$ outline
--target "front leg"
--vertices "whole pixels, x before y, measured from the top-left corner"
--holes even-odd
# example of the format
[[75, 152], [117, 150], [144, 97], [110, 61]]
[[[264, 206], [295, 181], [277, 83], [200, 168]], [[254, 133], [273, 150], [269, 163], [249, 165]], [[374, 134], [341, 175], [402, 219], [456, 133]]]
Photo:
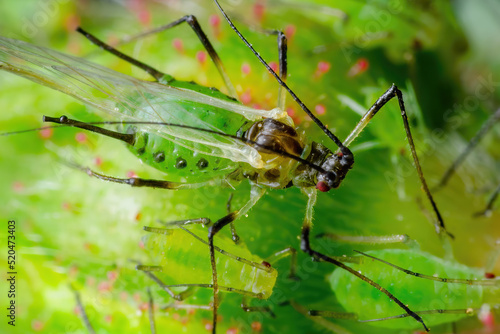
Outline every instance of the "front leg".
[[419, 159], [416, 150], [407, 115], [401, 90], [397, 86], [393, 84], [370, 108], [365, 114], [343, 143], [347, 148], [369, 123], [374, 116], [381, 110], [384, 105], [395, 97], [398, 101], [404, 128], [413, 159], [414, 164], [423, 190], [427, 198], [433, 209], [436, 219], [435, 225], [436, 231], [440, 236], [443, 232], [451, 238], [455, 238], [451, 233], [446, 230], [445, 224], [441, 214], [435, 202], [422, 171]]

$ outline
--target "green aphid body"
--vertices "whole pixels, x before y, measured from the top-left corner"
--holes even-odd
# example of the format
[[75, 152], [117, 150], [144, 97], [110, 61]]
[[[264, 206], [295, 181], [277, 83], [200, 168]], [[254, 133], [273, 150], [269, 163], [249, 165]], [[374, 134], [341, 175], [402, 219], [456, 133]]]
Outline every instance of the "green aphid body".
[[[483, 302], [483, 286], [440, 282], [412, 276], [374, 260], [366, 258], [362, 264], [351, 266], [379, 284], [395, 295], [415, 312], [431, 310], [464, 310], [470, 308], [480, 308]], [[359, 314], [359, 320], [378, 319], [401, 314], [401, 309], [385, 295], [365, 282], [342, 270], [335, 270], [329, 279], [337, 299], [347, 312], [354, 312]], [[368, 254], [405, 268], [411, 271], [438, 277], [460, 279], [484, 279], [484, 272], [455, 262], [449, 262], [424, 252], [411, 250], [390, 249], [367, 252]], [[373, 322], [369, 322], [372, 326], [397, 329], [419, 328], [419, 324], [411, 317]], [[421, 317], [429, 327], [456, 321], [467, 316], [465, 312], [461, 314], [425, 314]], [[364, 296], [360, 299], [353, 297], [351, 291], [356, 291], [356, 296]]]
[[[127, 131], [136, 135], [129, 149], [145, 163], [167, 174], [166, 181], [185, 183], [196, 183], [211, 180], [239, 182], [246, 179], [263, 187], [278, 189], [294, 186], [302, 188], [313, 187], [320, 183], [328, 183], [328, 189], [337, 188], [352, 164], [352, 154], [335, 154], [321, 144], [309, 142], [303, 133], [298, 133], [292, 119], [282, 109], [262, 110], [246, 106], [213, 88], [205, 87], [191, 82], [179, 81], [167, 75], [157, 82], [136, 79], [81, 59], [12, 39], [0, 38], [0, 68], [74, 97], [103, 112], [107, 120], [124, 122]], [[300, 163], [299, 159], [305, 160], [308, 164]]]
[[[196, 148], [192, 149], [187, 148], [163, 137], [158, 136], [148, 131], [138, 129], [133, 126], [126, 126], [127, 132], [136, 134], [136, 144], [128, 147], [130, 151], [145, 163], [165, 173], [171, 181], [202, 182], [219, 176], [226, 175], [237, 169], [240, 164], [229, 159], [201, 153]], [[223, 133], [234, 134], [241, 130], [243, 126], [250, 122], [244, 117], [224, 109], [187, 100], [177, 102], [179, 106], [189, 111], [188, 119], [194, 117], [203, 122], [212, 125], [212, 129], [216, 129]], [[169, 86], [192, 90], [211, 98], [221, 99], [230, 102], [238, 102], [214, 88], [205, 87], [192, 82], [180, 81], [171, 79], [167, 82]], [[181, 124], [188, 124], [180, 113]]]

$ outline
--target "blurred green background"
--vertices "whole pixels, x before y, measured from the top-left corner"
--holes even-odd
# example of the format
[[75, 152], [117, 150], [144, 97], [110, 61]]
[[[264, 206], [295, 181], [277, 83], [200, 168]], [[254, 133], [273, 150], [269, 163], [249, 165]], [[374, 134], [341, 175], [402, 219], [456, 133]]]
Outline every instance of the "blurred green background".
[[[277, 62], [276, 38], [262, 35], [261, 29], [283, 29], [289, 36], [289, 85], [340, 138], [345, 138], [365, 111], [393, 82], [403, 89], [417, 148], [428, 183], [433, 186], [482, 124], [498, 108], [500, 77], [498, 1], [341, 1], [241, 1], [221, 1], [242, 31], [267, 60]], [[74, 161], [110, 175], [124, 177], [132, 172], [149, 179], [166, 177], [139, 162], [119, 143], [90, 134], [78, 142], [75, 129], [55, 130], [51, 139], [42, 139], [38, 132], [1, 138], [0, 171], [3, 255], [6, 259], [6, 221], [16, 220], [18, 287], [16, 329], [0, 322], [0, 331], [10, 333], [85, 333], [69, 283], [79, 290], [93, 326], [98, 333], [149, 333], [149, 324], [145, 310], [146, 287], [150, 286], [159, 306], [172, 302], [143, 274], [134, 270], [128, 259], [149, 259], [141, 241], [143, 225], [154, 225], [158, 219], [171, 220], [207, 216], [215, 220], [223, 215], [228, 195], [234, 192], [233, 207], [238, 207], [248, 198], [249, 185], [243, 182], [236, 190], [211, 188], [192, 191], [168, 191], [140, 189], [105, 183], [65, 166], [61, 161]], [[219, 15], [211, 1], [52, 1], [1, 2], [0, 34], [89, 59], [112, 69], [149, 80], [147, 76], [112, 56], [102, 53], [73, 30], [78, 24], [111, 43], [189, 14], [195, 14], [216, 47], [241, 97], [249, 104], [269, 109], [275, 106], [278, 86], [222, 21], [218, 27], [210, 24]], [[313, 235], [324, 232], [352, 235], [407, 234], [418, 242], [423, 250], [443, 258], [446, 254], [427, 214], [430, 209], [422, 194], [416, 173], [409, 165], [409, 151], [396, 102], [390, 102], [353, 144], [357, 163], [339, 189], [318, 196]], [[449, 230], [454, 234], [452, 261], [483, 269], [500, 234], [498, 209], [490, 217], [472, 218], [473, 213], [481, 210], [499, 181], [499, 126], [489, 133], [445, 188], [434, 195]], [[305, 254], [298, 254], [300, 282], [288, 281], [289, 260], [281, 260], [276, 266], [280, 274], [273, 295], [268, 302], [252, 301], [252, 305], [270, 305], [276, 314], [276, 320], [263, 313], [246, 314], [238, 308], [242, 297], [236, 294], [223, 294], [219, 334], [238, 328], [239, 333], [252, 333], [251, 323], [260, 322], [264, 333], [324, 333], [326, 328], [281, 302], [293, 300], [306, 308], [342, 311], [327, 279], [334, 268], [326, 263], [313, 263]], [[251, 252], [263, 258], [288, 246], [299, 248], [298, 238], [306, 201], [298, 188], [269, 192], [248, 215], [237, 224], [238, 231]], [[95, 110], [57, 92], [4, 72], [0, 74], [0, 132], [40, 127], [42, 115], [58, 116], [64, 114], [88, 121], [100, 119]], [[199, 63], [195, 55], [203, 49], [188, 26], [179, 26], [171, 31], [121, 46], [125, 52], [180, 79], [222, 88], [222, 83], [211, 62]], [[157, 327], [164, 332], [204, 333], [212, 315], [207, 311], [175, 311], [156, 311]], [[287, 110], [308, 137], [334, 148], [289, 98]], [[486, 330], [475, 316], [461, 321], [432, 328], [432, 333], [479, 333]], [[412, 333], [420, 327], [390, 330], [344, 320], [329, 320], [354, 333]], [[353, 255], [353, 249], [368, 250], [377, 247], [339, 244], [323, 240], [312, 240], [313, 246], [330, 254]], [[203, 291], [188, 300], [189, 304], [208, 304], [210, 292]], [[417, 307], [424, 308], [443, 297], [429, 295]], [[392, 285], [404, 286], [404, 281], [390, 282], [378, 282], [388, 288]], [[369, 298], [349, 291], [351, 298]], [[1, 294], [8, 290], [2, 278]], [[249, 73], [241, 71], [243, 66], [251, 68]]]

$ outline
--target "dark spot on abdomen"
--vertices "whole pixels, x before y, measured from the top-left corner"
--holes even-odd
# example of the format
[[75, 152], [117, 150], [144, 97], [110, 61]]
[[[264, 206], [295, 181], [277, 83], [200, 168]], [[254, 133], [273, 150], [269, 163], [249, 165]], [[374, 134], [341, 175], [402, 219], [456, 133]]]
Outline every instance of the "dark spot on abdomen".
[[148, 144], [149, 137], [147, 133], [143, 133], [145, 134], [139, 135], [142, 137], [144, 144], [142, 148], [137, 149], [137, 154], [140, 156], [144, 154], [146, 150], [146, 148]]
[[203, 158], [202, 158], [197, 162], [196, 167], [197, 165], [198, 169], [202, 170], [208, 167], [209, 164], [207, 160]]
[[183, 169], [187, 167], [187, 161], [181, 157], [178, 157], [176, 161], [175, 168], [179, 169]]
[[165, 155], [163, 151], [158, 151], [160, 152], [156, 152], [153, 156], [153, 158], [156, 163], [160, 163], [164, 161], [165, 159]]

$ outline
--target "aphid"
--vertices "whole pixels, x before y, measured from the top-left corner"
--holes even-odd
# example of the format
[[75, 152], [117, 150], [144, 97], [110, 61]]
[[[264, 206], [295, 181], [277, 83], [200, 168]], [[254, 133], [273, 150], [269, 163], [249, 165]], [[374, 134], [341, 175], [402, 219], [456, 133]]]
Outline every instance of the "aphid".
[[[198, 287], [205, 288], [213, 288], [211, 267], [207, 250], [208, 243], [199, 236], [200, 228], [196, 234], [192, 229], [183, 228], [185, 222], [181, 222], [174, 225], [165, 224], [170, 228], [143, 227], [146, 231], [151, 232], [145, 237], [144, 244], [150, 255], [149, 263], [139, 264], [137, 268], [143, 271], [175, 300], [182, 300], [193, 293], [186, 291], [179, 294], [174, 293], [171, 288], [186, 287], [190, 289]], [[240, 293], [243, 297], [242, 307], [246, 312], [257, 308], [245, 305], [249, 298], [267, 299], [271, 296], [277, 277], [277, 271], [272, 267], [275, 262], [289, 255], [292, 255], [292, 268], [290, 274], [293, 278], [295, 270], [295, 249], [289, 248], [276, 253], [264, 260], [252, 254], [242, 244], [236, 245], [230, 239], [218, 238], [215, 250], [222, 255], [217, 258], [217, 266], [225, 270], [218, 276], [221, 291]], [[260, 307], [259, 310], [273, 314], [269, 307]], [[205, 308], [209, 309], [208, 303]]]
[[[205, 230], [200, 226], [189, 226], [189, 230], [180, 224], [166, 224], [169, 228], [143, 227], [148, 232], [143, 239], [144, 247], [149, 256], [142, 261], [131, 260], [143, 274], [137, 273], [141, 278], [145, 278], [139, 286], [142, 290], [147, 290], [147, 298], [140, 303], [140, 311], [148, 316], [152, 334], [158, 328], [175, 331], [183, 327], [187, 332], [209, 331], [208, 323], [204, 324], [200, 321], [178, 319], [173, 314], [184, 311], [187, 315], [212, 310], [210, 303], [212, 284], [212, 275], [206, 241], [198, 235]], [[289, 249], [279, 252], [264, 260], [250, 253], [243, 244], [235, 245], [231, 238], [217, 238], [217, 244], [224, 248], [214, 247], [221, 256], [217, 258], [219, 267], [226, 269], [219, 277], [221, 291], [241, 295], [241, 312], [262, 312], [265, 317], [274, 317], [273, 309], [265, 306], [252, 306], [252, 298], [266, 299], [270, 296], [277, 277], [277, 271], [273, 267], [273, 263], [289, 255], [295, 256], [295, 250]], [[100, 307], [97, 311], [93, 310], [91, 318], [87, 315], [80, 300], [80, 295], [75, 291], [78, 307], [78, 313], [89, 333], [95, 328], [101, 328], [106, 308]], [[151, 288], [156, 296], [153, 306]], [[238, 325], [245, 330], [245, 322]], [[95, 298], [87, 295], [86, 299], [95, 300]], [[196, 292], [200, 289], [210, 293]], [[110, 301], [97, 303], [107, 305]], [[230, 328], [228, 323], [222, 327]]]
[[[33, 64], [17, 63], [11, 59], [5, 59], [3, 69], [20, 74], [84, 100], [116, 117], [137, 125], [137, 133], [120, 136], [137, 144], [133, 149], [138, 156], [148, 153], [144, 160], [157, 167], [165, 161], [168, 168], [175, 171], [171, 176], [188, 179], [196, 184], [185, 184], [163, 181], [134, 179], [124, 180], [106, 177], [88, 170], [88, 174], [122, 183], [132, 183], [136, 186], [154, 186], [177, 189], [211, 185], [214, 177], [216, 182], [237, 181], [247, 178], [255, 185], [251, 200], [241, 209], [216, 222], [210, 230], [211, 258], [213, 269], [214, 298], [216, 299], [218, 287], [213, 242], [213, 237], [221, 228], [247, 212], [264, 193], [262, 186], [278, 189], [294, 185], [304, 188], [309, 198], [306, 218], [302, 232], [302, 249], [316, 258], [334, 263], [355, 275], [361, 276], [336, 260], [315, 251], [309, 246], [309, 234], [312, 222], [312, 209], [316, 199], [315, 187], [322, 191], [327, 191], [338, 186], [353, 163], [352, 154], [347, 147], [362, 130], [374, 114], [392, 97], [397, 97], [403, 109], [401, 92], [394, 86], [377, 102], [344, 143], [325, 127], [309, 111], [293, 92], [289, 91], [299, 104], [321, 128], [341, 148], [337, 154], [319, 144], [306, 143], [294, 129], [291, 120], [279, 108], [273, 112], [263, 112], [241, 106], [223, 95], [189, 83], [177, 82], [179, 86], [188, 87], [199, 92], [174, 89], [129, 78], [86, 62], [51, 51], [4, 39], [4, 49], [16, 56], [33, 61]], [[104, 132], [84, 123], [75, 123], [65, 118], [54, 121]], [[155, 78], [173, 86], [175, 81], [156, 71], [150, 71]], [[145, 145], [156, 141], [166, 145], [159, 151]], [[223, 114], [222, 119], [203, 114], [204, 109]], [[193, 152], [199, 153], [199, 160], [188, 160], [187, 155]], [[177, 151], [177, 155], [165, 154], [165, 148]], [[409, 140], [412, 144], [407, 121], [403, 118]], [[229, 119], [231, 124], [218, 124], [217, 120]], [[209, 166], [218, 169], [205, 173], [201, 172]], [[444, 225], [436, 209], [440, 224], [437, 228], [444, 229]], [[288, 89], [275, 73], [270, 71], [284, 87]], [[48, 67], [32, 66], [41, 62]], [[412, 146], [415, 162], [419, 167], [415, 152]], [[427, 188], [420, 172], [423, 188]], [[193, 113], [185, 113], [193, 107]], [[410, 312], [401, 302], [401, 307]], [[214, 331], [216, 317], [214, 311]], [[174, 143], [170, 147], [165, 143]], [[435, 207], [428, 191], [428, 196]]]
[[[207, 286], [212, 284], [212, 274], [207, 249], [207, 242], [194, 233], [180, 225], [179, 228], [164, 228], [144, 227], [149, 233], [144, 241], [145, 248], [150, 250], [151, 265], [142, 264], [137, 267], [145, 271], [153, 273], [169, 285], [193, 285], [198, 284]], [[226, 269], [219, 281], [226, 291], [238, 291], [242, 294], [257, 298], [267, 299], [271, 294], [278, 272], [270, 266], [266, 265], [267, 261], [261, 259], [252, 254], [241, 245], [232, 244], [223, 238], [217, 240], [217, 249], [223, 256], [218, 258], [218, 266]], [[245, 280], [240, 279], [245, 276]]]

